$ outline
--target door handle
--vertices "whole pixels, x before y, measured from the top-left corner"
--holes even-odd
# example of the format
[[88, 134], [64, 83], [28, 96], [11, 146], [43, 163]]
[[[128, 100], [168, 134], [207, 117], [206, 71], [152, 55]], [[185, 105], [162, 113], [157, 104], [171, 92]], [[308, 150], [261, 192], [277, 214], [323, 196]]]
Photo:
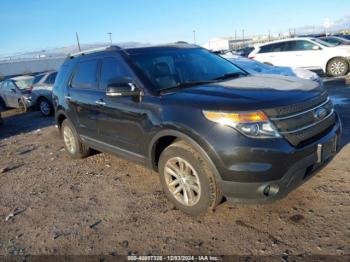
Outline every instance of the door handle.
[[102, 100], [99, 100], [95, 101], [95, 105], [96, 104], [100, 106], [104, 106], [107, 104]]

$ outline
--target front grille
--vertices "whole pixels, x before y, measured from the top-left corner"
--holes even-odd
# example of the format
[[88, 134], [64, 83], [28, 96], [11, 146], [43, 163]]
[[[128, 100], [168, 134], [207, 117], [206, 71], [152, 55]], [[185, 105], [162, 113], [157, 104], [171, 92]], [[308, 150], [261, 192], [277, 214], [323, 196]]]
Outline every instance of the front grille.
[[290, 105], [269, 109], [264, 110], [267, 115], [271, 117], [276, 117], [288, 115], [304, 111], [310, 108], [312, 108], [318, 105], [326, 100], [328, 96], [327, 92], [322, 92], [321, 95], [313, 99], [311, 99], [305, 102]]
[[[307, 107], [303, 104], [299, 106], [297, 105], [288, 108], [304, 108], [300, 111], [290, 110], [288, 111], [294, 113], [277, 115], [270, 118], [282, 136], [289, 141], [292, 145], [297, 147], [300, 146], [305, 145], [309, 142], [310, 143], [314, 140], [313, 138], [317, 137], [333, 126], [336, 120], [336, 116], [334, 112], [332, 103], [330, 99], [326, 95], [326, 97], [321, 96], [323, 100], [318, 99], [308, 103], [309, 107]], [[314, 101], [319, 101], [315, 106]], [[284, 112], [289, 110], [280, 110]]]

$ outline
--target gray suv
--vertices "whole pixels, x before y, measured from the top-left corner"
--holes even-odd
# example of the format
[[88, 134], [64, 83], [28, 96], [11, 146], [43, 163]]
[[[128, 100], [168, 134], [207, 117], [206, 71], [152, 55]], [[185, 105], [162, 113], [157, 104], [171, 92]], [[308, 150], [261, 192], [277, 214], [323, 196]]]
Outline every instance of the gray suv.
[[57, 71], [50, 71], [45, 73], [37, 75], [34, 80], [34, 83], [32, 87], [32, 100], [33, 106], [36, 106], [38, 110], [42, 113], [43, 116], [49, 116], [53, 114], [52, 97], [52, 89], [57, 75]]

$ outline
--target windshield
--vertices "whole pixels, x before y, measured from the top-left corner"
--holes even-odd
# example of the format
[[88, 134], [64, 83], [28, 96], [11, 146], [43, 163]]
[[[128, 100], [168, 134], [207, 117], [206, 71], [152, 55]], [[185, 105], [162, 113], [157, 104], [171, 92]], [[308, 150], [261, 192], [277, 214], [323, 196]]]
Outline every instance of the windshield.
[[27, 89], [31, 86], [33, 82], [33, 78], [30, 79], [20, 80], [15, 81], [16, 86], [20, 89], [23, 90], [23, 89]]
[[334, 47], [338, 45], [336, 44], [332, 44], [324, 41], [320, 39], [314, 38], [315, 39], [310, 39], [313, 41], [323, 46], [328, 47]]
[[44, 74], [41, 74], [37, 75], [34, 77], [33, 84], [37, 84], [40, 80], [41, 82], [41, 79], [46, 75]]
[[235, 75], [246, 74], [233, 64], [217, 55], [213, 54], [207, 50], [198, 48], [168, 48], [166, 49], [158, 49], [141, 53], [131, 54], [131, 60], [135, 63], [154, 85], [159, 90], [166, 89], [184, 84], [215, 81], [217, 79], [222, 79], [232, 77]]

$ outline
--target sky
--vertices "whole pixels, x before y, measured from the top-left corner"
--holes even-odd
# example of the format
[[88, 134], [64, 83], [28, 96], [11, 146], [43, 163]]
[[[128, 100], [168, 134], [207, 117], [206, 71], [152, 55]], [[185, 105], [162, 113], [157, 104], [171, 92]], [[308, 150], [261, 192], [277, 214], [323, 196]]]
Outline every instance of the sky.
[[96, 43], [109, 41], [108, 31], [112, 33], [113, 42], [124, 42], [161, 43], [172, 42], [180, 40], [193, 42], [193, 30], [195, 30], [197, 43], [201, 44], [213, 37], [234, 35], [236, 29], [239, 35], [244, 28], [246, 35], [263, 34], [284, 32], [291, 28], [296, 28], [309, 25], [322, 25], [324, 20], [328, 18], [332, 21], [338, 20], [350, 14], [350, 7], [349, 0], [220, 0], [86, 0], [0, 0], [0, 56], [27, 51], [35, 51], [75, 44], [75, 33], [78, 31], [81, 43]]

